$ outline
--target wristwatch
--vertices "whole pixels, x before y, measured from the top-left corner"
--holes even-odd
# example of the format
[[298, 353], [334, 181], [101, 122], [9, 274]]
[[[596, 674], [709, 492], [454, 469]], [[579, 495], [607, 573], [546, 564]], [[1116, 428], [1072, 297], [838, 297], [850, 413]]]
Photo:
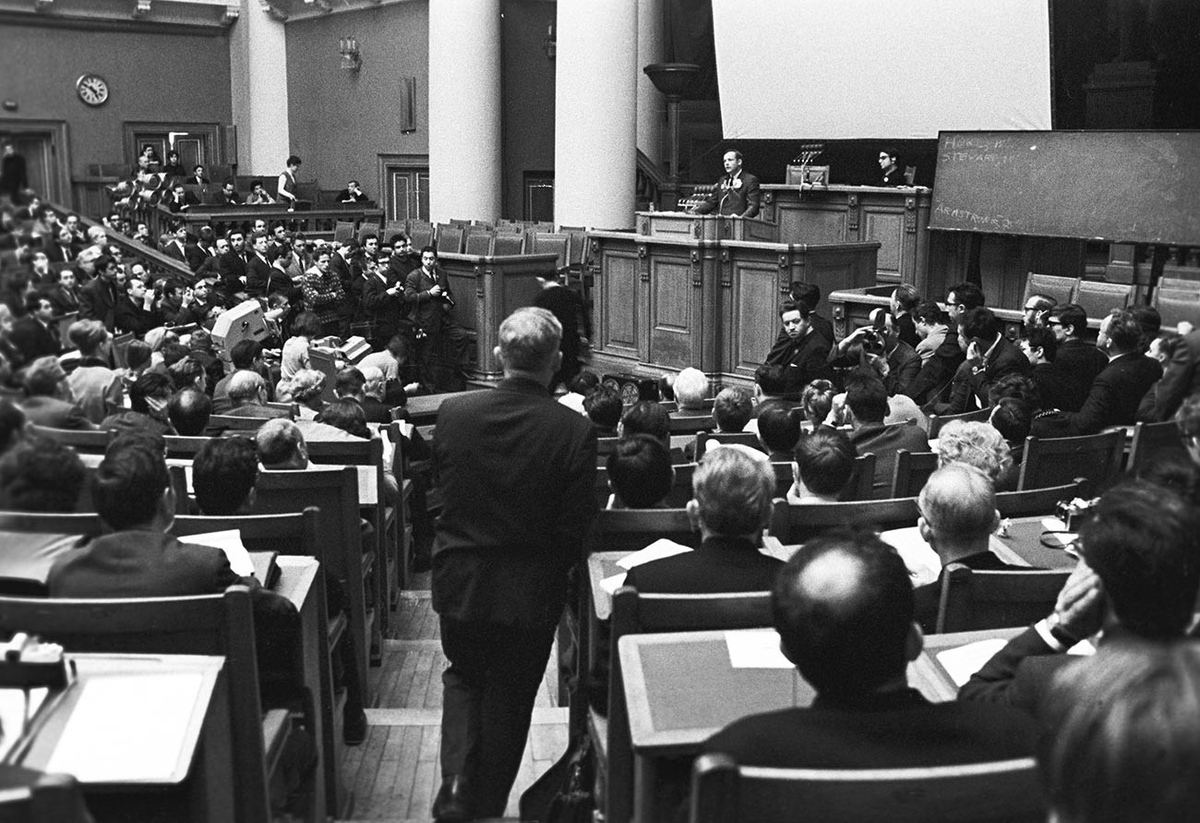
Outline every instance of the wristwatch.
[[1070, 648], [1080, 642], [1063, 628], [1061, 618], [1057, 612], [1054, 612], [1046, 618], [1046, 627], [1053, 638], [1066, 648]]

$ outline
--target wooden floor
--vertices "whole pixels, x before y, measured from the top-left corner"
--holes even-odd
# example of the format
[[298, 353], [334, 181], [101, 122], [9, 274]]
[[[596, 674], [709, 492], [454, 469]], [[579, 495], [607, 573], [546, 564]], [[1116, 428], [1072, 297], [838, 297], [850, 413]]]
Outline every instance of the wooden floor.
[[[376, 696], [376, 707], [367, 709], [369, 733], [361, 746], [347, 748], [342, 767], [343, 782], [353, 794], [351, 820], [429, 821], [432, 802], [442, 777], [438, 766], [442, 696], [441, 674], [447, 662], [441, 651], [437, 618], [432, 609], [427, 575], [415, 575], [414, 589], [404, 592], [391, 622], [392, 638], [384, 641], [382, 666], [370, 669], [372, 691]], [[554, 705], [557, 688], [555, 665], [557, 655], [553, 653], [535, 705], [532, 725], [520, 771], [505, 816], [516, 820], [519, 794], [564, 753], [567, 743], [567, 708]]]

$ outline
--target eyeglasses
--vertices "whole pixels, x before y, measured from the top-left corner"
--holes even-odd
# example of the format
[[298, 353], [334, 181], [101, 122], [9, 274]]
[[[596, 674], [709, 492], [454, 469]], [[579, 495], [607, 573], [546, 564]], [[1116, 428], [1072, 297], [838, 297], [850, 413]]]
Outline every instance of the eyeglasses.
[[1060, 321], [1062, 320], [1054, 319], [1047, 320], [1047, 324], [1051, 326], [1061, 326], [1065, 325]]

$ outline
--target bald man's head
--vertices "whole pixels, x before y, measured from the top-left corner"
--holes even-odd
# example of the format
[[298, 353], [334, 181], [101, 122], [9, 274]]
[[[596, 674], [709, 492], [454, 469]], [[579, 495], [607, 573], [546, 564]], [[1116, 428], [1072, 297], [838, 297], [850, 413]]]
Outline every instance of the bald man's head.
[[915, 633], [913, 591], [906, 566], [894, 550], [871, 531], [838, 531], [808, 542], [802, 551], [796, 553], [780, 573], [773, 592], [774, 620], [784, 651], [804, 678], [823, 695], [834, 699], [867, 694], [904, 677], [907, 663], [920, 650], [919, 633]]
[[979, 469], [962, 463], [952, 463], [935, 471], [928, 479], [919, 496], [922, 536], [942, 555], [946, 555], [941, 546], [950, 554], [961, 554], [960, 550], [986, 550], [986, 544], [997, 525], [999, 517], [996, 507], [996, 497], [991, 479]]

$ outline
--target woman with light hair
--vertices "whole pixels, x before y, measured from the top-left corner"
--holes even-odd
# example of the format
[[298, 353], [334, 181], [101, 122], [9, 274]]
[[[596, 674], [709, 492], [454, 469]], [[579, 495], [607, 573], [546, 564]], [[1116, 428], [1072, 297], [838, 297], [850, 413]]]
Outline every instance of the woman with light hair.
[[276, 394], [285, 390], [290, 396], [286, 402], [295, 402], [299, 404], [299, 419], [313, 420], [325, 405], [322, 396], [327, 376], [322, 372], [311, 369], [303, 369], [298, 371], [289, 378], [281, 381]]
[[936, 447], [939, 468], [954, 463], [962, 463], [979, 469], [993, 481], [996, 491], [1008, 491], [1015, 490], [1018, 478], [1008, 444], [998, 430], [985, 422], [953, 420], [940, 429]]

